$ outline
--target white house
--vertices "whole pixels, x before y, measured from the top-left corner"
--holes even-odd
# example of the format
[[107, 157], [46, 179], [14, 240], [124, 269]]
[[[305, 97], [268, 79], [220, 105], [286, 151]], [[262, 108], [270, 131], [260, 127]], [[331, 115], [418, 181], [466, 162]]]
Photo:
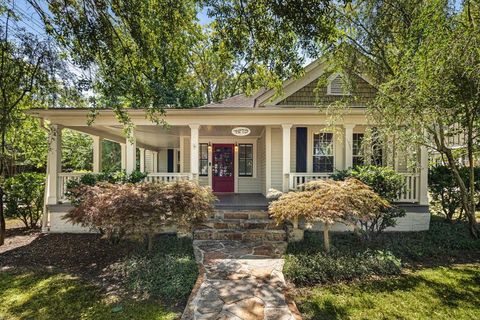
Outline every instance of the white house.
[[[68, 128], [92, 135], [94, 142], [94, 171], [101, 171], [101, 140], [106, 139], [119, 143], [122, 151], [122, 166], [128, 173], [136, 169], [136, 148], [140, 150], [140, 169], [148, 172], [148, 180], [170, 181], [180, 179], [194, 179], [201, 185], [210, 186], [217, 193], [237, 195], [226, 199], [237, 206], [262, 206], [266, 204], [264, 196], [270, 188], [287, 191], [296, 189], [301, 184], [310, 180], [327, 178], [334, 170], [348, 168], [356, 164], [375, 162], [379, 165], [391, 164], [405, 177], [406, 187], [397, 202], [406, 209], [408, 215], [400, 220], [395, 230], [408, 231], [428, 229], [429, 222], [427, 188], [427, 176], [428, 156], [425, 147], [418, 147], [415, 168], [406, 166], [398, 154], [394, 160], [386, 150], [378, 149], [371, 155], [362, 154], [359, 147], [368, 126], [365, 103], [375, 95], [375, 90], [364, 77], [357, 76], [351, 93], [344, 89], [340, 74], [333, 74], [328, 77], [328, 85], [317, 89], [317, 79], [326, 72], [326, 62], [316, 61], [306, 67], [304, 75], [298, 79], [285, 81], [282, 94], [276, 97], [274, 90], [262, 90], [250, 97], [241, 94], [220, 102], [193, 109], [167, 109], [165, 119], [169, 127], [156, 125], [146, 118], [145, 110], [130, 110], [129, 114], [135, 127], [132, 138], [126, 139], [122, 126], [116, 119], [113, 111], [107, 110], [101, 111], [92, 125], [87, 125], [88, 109], [61, 109], [35, 110], [35, 116], [50, 122], [52, 128], [49, 143], [46, 201], [48, 212], [43, 222], [43, 230], [54, 232], [77, 232], [83, 230], [60, 219], [68, 208], [64, 200], [65, 185], [68, 180], [78, 178], [79, 174], [62, 172], [60, 157], [62, 128]], [[318, 105], [326, 105], [342, 99], [346, 96], [357, 97], [349, 110], [340, 120], [331, 125], [330, 118]]]

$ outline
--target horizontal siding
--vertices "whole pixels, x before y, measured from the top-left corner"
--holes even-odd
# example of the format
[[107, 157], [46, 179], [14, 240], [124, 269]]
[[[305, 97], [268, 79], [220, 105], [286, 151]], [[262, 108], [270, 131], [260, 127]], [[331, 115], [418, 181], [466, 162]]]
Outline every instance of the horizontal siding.
[[190, 167], [190, 138], [186, 137], [184, 137], [184, 147], [183, 154], [184, 152], [183, 158], [184, 172], [191, 172]]

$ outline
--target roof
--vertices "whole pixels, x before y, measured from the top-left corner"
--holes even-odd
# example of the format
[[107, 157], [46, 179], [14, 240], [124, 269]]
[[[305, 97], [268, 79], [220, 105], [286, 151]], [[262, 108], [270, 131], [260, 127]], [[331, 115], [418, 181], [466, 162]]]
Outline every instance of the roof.
[[202, 106], [199, 108], [226, 108], [224, 107], [231, 108], [253, 108], [257, 106], [256, 103], [257, 98], [268, 90], [266, 89], [259, 89], [254, 95], [248, 96], [245, 94], [238, 94], [229, 98]]

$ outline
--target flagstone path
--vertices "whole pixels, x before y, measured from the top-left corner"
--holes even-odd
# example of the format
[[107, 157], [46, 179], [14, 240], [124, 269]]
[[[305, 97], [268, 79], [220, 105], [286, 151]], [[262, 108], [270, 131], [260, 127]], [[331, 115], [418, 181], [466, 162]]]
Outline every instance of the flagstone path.
[[223, 319], [242, 320], [272, 319], [279, 320], [288, 320], [301, 319], [293, 302], [289, 302], [285, 297], [286, 285], [282, 271], [284, 263], [282, 257], [287, 245], [285, 241], [273, 242], [247, 242], [227, 240], [194, 240], [194, 247], [196, 259], [200, 266], [201, 276], [200, 280], [195, 287], [190, 300], [182, 316], [183, 320]]

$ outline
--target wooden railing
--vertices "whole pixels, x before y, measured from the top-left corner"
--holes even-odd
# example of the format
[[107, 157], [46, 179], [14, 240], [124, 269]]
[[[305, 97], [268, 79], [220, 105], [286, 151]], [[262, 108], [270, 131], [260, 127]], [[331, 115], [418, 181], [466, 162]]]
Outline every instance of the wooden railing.
[[414, 203], [419, 201], [420, 185], [420, 178], [419, 174], [407, 173], [400, 173], [404, 178], [404, 186], [401, 192], [397, 201], [400, 202], [407, 202]]
[[329, 178], [330, 174], [331, 173], [290, 173], [289, 184], [289, 189], [292, 190], [300, 190], [304, 187], [302, 185], [310, 181], [319, 180], [324, 180]]
[[170, 182], [186, 180], [190, 180], [194, 179], [192, 173], [149, 173], [145, 179], [145, 181], [150, 182]]
[[72, 180], [79, 180], [82, 176], [86, 174], [85, 172], [81, 173], [63, 172], [58, 174], [58, 193], [57, 197], [59, 202], [67, 202], [66, 195], [65, 197], [68, 182]]
[[[404, 178], [404, 185], [403, 189], [399, 195], [397, 202], [402, 202], [415, 203], [419, 201], [420, 183], [420, 179], [419, 174], [405, 173], [400, 173]], [[301, 190], [303, 189], [302, 185], [310, 181], [328, 179], [330, 175], [329, 173], [290, 173], [289, 184], [290, 190]]]

